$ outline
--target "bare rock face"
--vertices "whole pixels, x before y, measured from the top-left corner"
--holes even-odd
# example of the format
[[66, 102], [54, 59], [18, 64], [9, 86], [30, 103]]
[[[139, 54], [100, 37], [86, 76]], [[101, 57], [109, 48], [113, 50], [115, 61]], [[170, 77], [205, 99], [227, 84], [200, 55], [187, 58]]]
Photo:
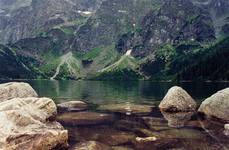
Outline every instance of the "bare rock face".
[[164, 98], [161, 102], [159, 106], [159, 107], [162, 111], [171, 112], [184, 112], [195, 111], [196, 109], [196, 103], [193, 99], [185, 90], [180, 87], [175, 86], [170, 89]]
[[68, 146], [67, 142], [68, 138], [68, 134], [67, 130], [64, 130], [62, 126], [56, 121], [52, 121], [55, 116], [57, 112], [56, 105], [51, 99], [47, 98], [16, 98], [1, 103], [0, 106], [0, 149], [9, 150], [25, 150], [23, 149], [31, 150], [48, 150], [58, 148], [65, 148]]
[[201, 105], [198, 111], [202, 113], [203, 113], [209, 117], [213, 117], [216, 118], [229, 122], [229, 92], [229, 88], [226, 88], [226, 89], [219, 91], [210, 97], [205, 100]]
[[36, 97], [38, 96], [34, 89], [28, 84], [26, 83], [12, 82], [10, 83], [0, 84], [0, 102], [1, 102], [14, 98], [18, 98], [16, 97], [20, 98], [31, 97]]

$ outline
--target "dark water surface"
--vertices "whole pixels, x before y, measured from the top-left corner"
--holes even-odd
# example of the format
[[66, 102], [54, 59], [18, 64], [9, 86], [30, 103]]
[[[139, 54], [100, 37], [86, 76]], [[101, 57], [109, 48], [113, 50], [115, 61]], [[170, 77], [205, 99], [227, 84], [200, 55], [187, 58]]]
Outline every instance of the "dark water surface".
[[[160, 101], [165, 95], [168, 89], [174, 85], [178, 85], [184, 88], [195, 100], [199, 101], [204, 99], [208, 97], [217, 91], [227, 87], [229, 87], [229, 82], [221, 82], [213, 83], [215, 82], [204, 83], [198, 82], [194, 83], [190, 82], [179, 83], [165, 82], [136, 81], [75, 81], [61, 81], [39, 80], [29, 80], [23, 82], [28, 82], [38, 92], [39, 96], [43, 97], [50, 97], [56, 99], [79, 99], [91, 102], [97, 103], [110, 101], [135, 102], [141, 103], [142, 102], [149, 102]], [[5, 80], [1, 82], [6, 82]]]
[[[59, 112], [57, 118], [69, 132], [69, 137], [70, 149], [75, 150], [158, 150], [208, 150], [225, 150], [229, 149], [229, 133], [224, 132], [224, 124], [219, 122], [205, 119], [195, 113], [184, 113], [172, 114], [161, 112], [156, 106], [163, 98], [170, 87], [177, 85], [182, 87], [199, 103], [219, 90], [229, 87], [229, 82], [207, 83], [193, 83], [189, 82], [181, 83], [138, 81], [132, 81], [124, 82], [118, 81], [114, 82], [102, 81], [59, 81], [37, 80], [22, 81], [27, 82], [38, 92], [40, 97], [52, 97], [57, 103], [75, 100], [80, 100], [86, 102], [90, 105], [89, 110], [78, 112]], [[87, 141], [95, 141], [101, 143], [96, 145]], [[129, 106], [133, 106], [131, 112], [125, 113], [125, 111], [129, 111]], [[147, 113], [149, 106], [152, 107], [152, 111]], [[100, 109], [106, 106], [108, 110]], [[140, 112], [133, 113], [136, 109]], [[8, 81], [0, 81], [3, 83]]]

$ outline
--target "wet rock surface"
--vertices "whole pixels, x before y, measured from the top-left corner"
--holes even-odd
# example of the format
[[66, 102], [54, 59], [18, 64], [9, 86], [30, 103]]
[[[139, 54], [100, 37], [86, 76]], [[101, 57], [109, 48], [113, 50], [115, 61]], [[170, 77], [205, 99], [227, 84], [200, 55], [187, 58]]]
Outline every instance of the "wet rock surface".
[[64, 113], [58, 116], [57, 119], [58, 121], [67, 126], [84, 125], [93, 125], [105, 123], [109, 123], [114, 121], [114, 116], [110, 114], [99, 113], [93, 112], [72, 112], [70, 113]]
[[170, 88], [168, 92], [164, 98], [161, 102], [159, 106], [159, 107], [162, 111], [171, 112], [180, 112], [195, 111], [197, 106], [196, 102], [193, 99], [185, 90], [180, 87], [175, 86], [171, 88]]

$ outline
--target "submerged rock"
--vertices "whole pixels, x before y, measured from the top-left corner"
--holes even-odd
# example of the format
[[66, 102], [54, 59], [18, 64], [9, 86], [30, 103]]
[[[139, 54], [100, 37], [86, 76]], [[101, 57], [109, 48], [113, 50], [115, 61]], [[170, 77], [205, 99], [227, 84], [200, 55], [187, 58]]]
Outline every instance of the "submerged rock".
[[45, 98], [14, 98], [16, 99], [9, 100], [1, 103], [0, 106], [0, 149], [9, 150], [15, 149], [38, 150], [48, 150], [58, 148], [65, 148], [68, 146], [67, 142], [68, 138], [68, 134], [67, 130], [64, 130], [62, 126], [56, 121], [52, 121], [55, 116], [57, 112], [55, 103], [51, 99]]
[[175, 86], [170, 89], [164, 98], [161, 102], [159, 106], [159, 107], [162, 111], [171, 112], [182, 112], [195, 111], [197, 106], [196, 102], [193, 99], [185, 90], [180, 87]]
[[114, 146], [113, 145], [112, 150], [134, 150], [132, 148], [121, 146]]
[[85, 102], [79, 101], [71, 101], [67, 102], [61, 103], [57, 105], [58, 111], [62, 112], [67, 111], [81, 111], [86, 110], [88, 106], [87, 105]]
[[153, 108], [154, 108], [154, 106], [144, 105], [129, 103], [120, 103], [116, 104], [109, 104], [101, 105], [99, 108], [99, 110], [106, 111], [121, 113], [128, 115], [135, 114], [147, 114], [151, 113]]
[[134, 144], [136, 149], [139, 150], [152, 150], [165, 149], [169, 149], [174, 148], [175, 144], [176, 146], [177, 140], [175, 139], [168, 139], [170, 138], [159, 139], [153, 136], [152, 137], [140, 138], [141, 137], [136, 138], [135, 142], [132, 144]]
[[194, 113], [195, 112], [183, 112], [173, 113], [163, 112], [162, 110], [162, 113], [164, 117], [168, 122], [168, 126], [178, 128], [184, 127], [185, 126], [185, 122], [186, 124], [191, 118]]
[[73, 112], [69, 113], [66, 113], [62, 114], [57, 117], [57, 120], [63, 124], [68, 126], [83, 125], [93, 125], [105, 123], [109, 123], [114, 121], [114, 116], [110, 114], [99, 113], [93, 112]]
[[152, 130], [154, 131], [158, 131], [170, 129], [170, 127], [168, 127], [168, 124], [166, 120], [162, 118], [152, 117], [144, 117], [141, 119], [143, 119], [145, 124]]
[[161, 131], [159, 133], [155, 133], [155, 136], [158, 138], [163, 138], [161, 139], [165, 138], [178, 139], [183, 139], [181, 140], [187, 139], [191, 140], [192, 139], [203, 139], [207, 136], [205, 134], [198, 130], [194, 129], [184, 128], [180, 128], [182, 129], [173, 129]]
[[198, 111], [202, 113], [203, 113], [209, 117], [213, 117], [216, 118], [229, 122], [229, 92], [229, 88], [226, 88], [226, 89], [219, 91], [210, 97], [208, 98], [203, 102], [202, 103]]
[[113, 146], [121, 145], [123, 144], [130, 143], [137, 137], [132, 133], [127, 132], [123, 132], [117, 131], [115, 132], [111, 130], [111, 132], [109, 132], [102, 134], [98, 136], [98, 141], [99, 141], [108, 145]]
[[36, 97], [38, 96], [34, 89], [27, 83], [19, 82], [9, 82], [11, 83], [0, 84], [0, 102], [1, 102], [14, 98], [21, 98], [32, 97]]
[[112, 148], [102, 143], [95, 141], [89, 141], [87, 142], [82, 142], [77, 144], [70, 149], [71, 150], [112, 150]]

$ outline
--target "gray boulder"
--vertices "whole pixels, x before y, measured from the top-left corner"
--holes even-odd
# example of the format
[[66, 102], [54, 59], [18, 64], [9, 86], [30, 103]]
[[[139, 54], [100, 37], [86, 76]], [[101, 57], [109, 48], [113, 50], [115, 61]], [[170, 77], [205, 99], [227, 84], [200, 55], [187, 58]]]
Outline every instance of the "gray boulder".
[[21, 98], [32, 97], [36, 97], [38, 96], [34, 89], [27, 83], [19, 82], [9, 82], [11, 83], [0, 84], [0, 102], [1, 102], [12, 99], [13, 98]]
[[159, 107], [162, 111], [171, 112], [184, 112], [195, 111], [196, 109], [196, 103], [193, 99], [185, 90], [180, 87], [175, 86], [170, 89], [164, 98], [161, 102], [159, 106]]
[[229, 88], [227, 88], [220, 91], [219, 91], [210, 97], [208, 98], [203, 102], [202, 103], [198, 111], [201, 113], [204, 113], [206, 116], [216, 118], [229, 122]]
[[66, 148], [68, 145], [67, 141], [68, 139], [68, 132], [57, 122], [52, 120], [55, 116], [57, 112], [55, 103], [51, 99], [45, 98], [17, 98], [0, 103], [0, 149], [9, 150], [21, 150], [25, 149], [30, 150], [48, 150], [58, 148]]

